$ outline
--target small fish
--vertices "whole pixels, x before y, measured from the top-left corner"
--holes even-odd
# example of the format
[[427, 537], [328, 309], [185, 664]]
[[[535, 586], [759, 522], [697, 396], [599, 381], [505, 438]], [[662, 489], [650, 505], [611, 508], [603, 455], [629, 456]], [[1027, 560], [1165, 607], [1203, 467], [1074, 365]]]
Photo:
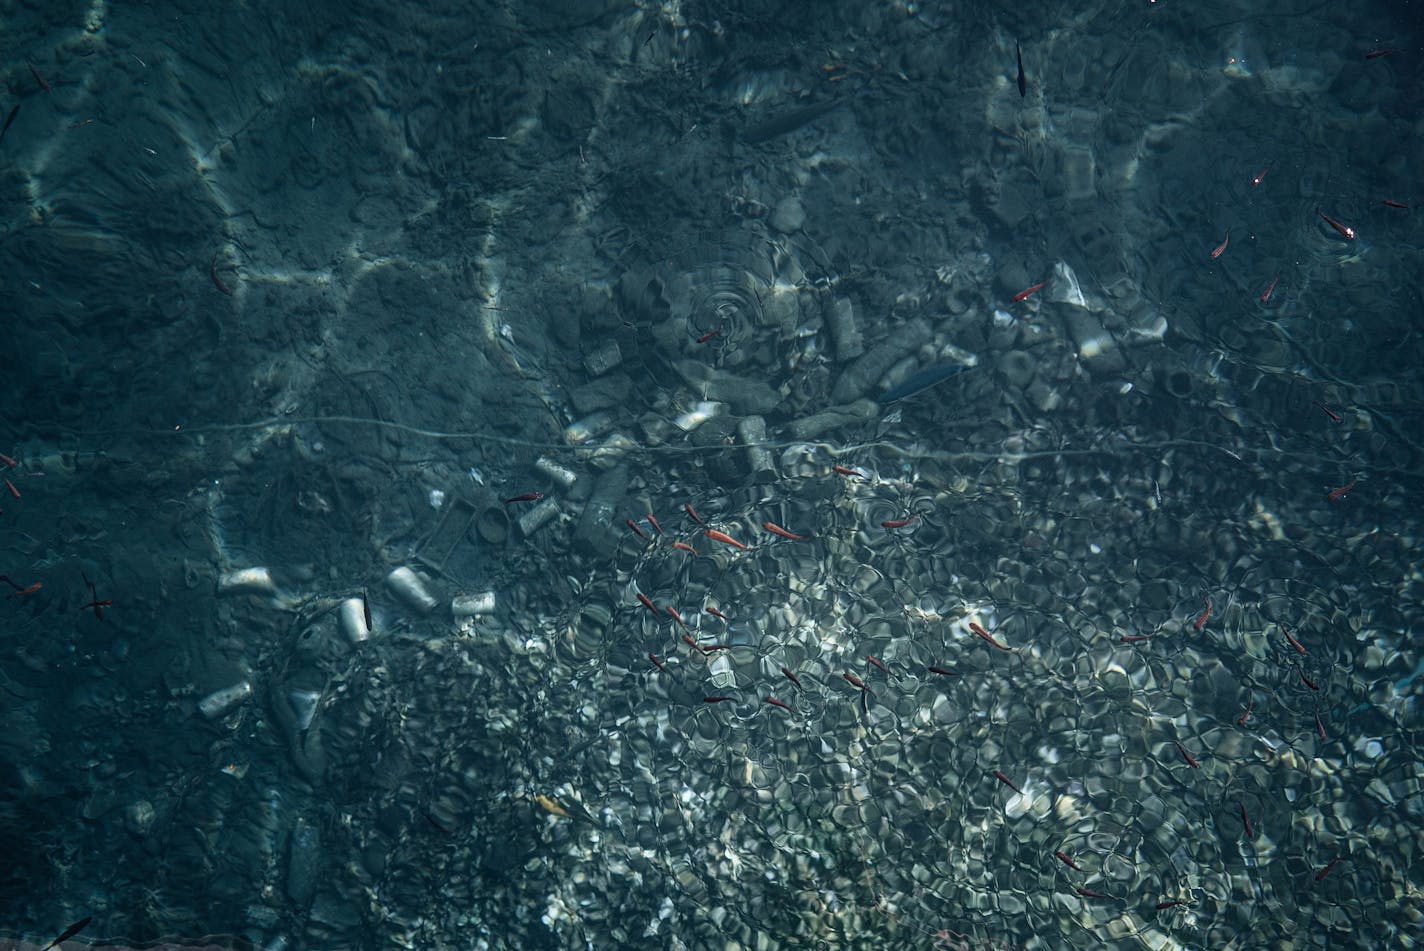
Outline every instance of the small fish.
[[1413, 206], [1399, 201], [1388, 199], [1380, 199], [1380, 204], [1393, 208], [1406, 210], [1410, 210]]
[[836, 97], [793, 108], [770, 117], [745, 129], [741, 137], [745, 143], [755, 145], [789, 133], [802, 127], [837, 108], [849, 100]]
[[700, 345], [708, 342], [719, 335], [722, 331], [720, 327], [718, 329], [705, 333], [698, 337], [697, 337], [695, 342]]
[[1080, 872], [1086, 871], [1062, 851], [1055, 851], [1054, 856], [1059, 860], [1069, 867]]
[[1021, 48], [1016, 41], [1017, 68], [1018, 66], [1017, 79], [1017, 86], [1022, 98], [1026, 96], [1026, 78], [1021, 55]]
[[733, 649], [734, 645], [722, 643], [714, 643], [702, 647], [703, 653], [710, 653], [721, 650], [729, 650]]
[[682, 641], [695, 650], [701, 651], [702, 649], [695, 639], [694, 639], [688, 634], [684, 633], [682, 636]]
[[1098, 892], [1080, 886], [1076, 890], [1078, 894], [1088, 898], [1099, 899], [1107, 899], [1111, 896]]
[[1002, 783], [1021, 795], [1022, 791], [1000, 770], [994, 769], [991, 774]]
[[0, 129], [0, 141], [2, 141], [5, 134], [17, 115], [19, 110], [18, 102], [11, 110]]
[[1279, 625], [1285, 636], [1292, 647], [1301, 655], [1306, 655], [1308, 650], [1298, 641], [1284, 625]]
[[767, 531], [771, 533], [795, 541], [806, 540], [807, 536], [796, 534], [770, 521], [764, 521], [761, 526]]
[[971, 621], [968, 625], [973, 633], [983, 639], [996, 648], [1003, 651], [1011, 651], [1013, 650], [996, 639], [991, 635], [982, 627], [976, 623]]
[[641, 538], [647, 539], [647, 536], [631, 518], [625, 518], [625, 523], [630, 530]]
[[1120, 642], [1127, 644], [1135, 643], [1149, 640], [1151, 636], [1149, 635], [1124, 635], [1120, 637]]
[[636, 593], [637, 600], [656, 616], [660, 617], [661, 613], [652, 601], [645, 595], [641, 593]]
[[765, 700], [766, 703], [782, 708], [790, 712], [794, 712], [793, 708], [789, 704], [774, 697], [768, 696]]
[[1248, 814], [1242, 802], [1238, 799], [1238, 806], [1246, 837], [1249, 839], [1254, 839], [1254, 832], [1252, 824]]
[[1313, 691], [1319, 691], [1319, 685], [1306, 676], [1301, 668], [1297, 666], [1297, 671], [1300, 678], [1307, 687]]
[[72, 924], [40, 951], [50, 951], [58, 946], [65, 941], [76, 935], [91, 923], [93, 916], [87, 916], [81, 920]]
[[705, 696], [702, 701], [707, 704], [716, 704], [733, 700], [734, 698], [726, 696]]
[[1363, 56], [1367, 60], [1372, 60], [1397, 53], [1402, 51], [1398, 48], [1383, 48], [1368, 52]]
[[1238, 726], [1243, 727], [1246, 725], [1247, 719], [1251, 711], [1253, 703], [1253, 698], [1248, 697], [1248, 704], [1242, 714], [1237, 718], [1236, 722]]
[[566, 809], [556, 801], [551, 798], [538, 793], [534, 798], [534, 802], [546, 811], [555, 816], [572, 819], [573, 815]]
[[1317, 709], [1314, 714], [1314, 718], [1319, 738], [1323, 741], [1327, 739], [1325, 730]]
[[6, 455], [0, 453], [0, 462], [9, 467], [14, 468], [18, 466], [17, 461]]
[[[82, 571], [81, 576], [89, 589], [91, 597], [91, 601], [79, 607], [81, 611], [93, 609], [96, 619], [103, 620], [102, 607], [110, 607], [113, 603], [112, 599], [98, 599], [95, 586], [87, 577]], [[370, 626], [368, 621], [367, 626]]]
[[210, 262], [210, 278], [218, 291], [226, 296], [232, 297], [234, 293], [232, 288], [222, 280], [217, 267], [218, 257], [216, 252]]
[[1325, 878], [1340, 860], [1338, 856], [1334, 858], [1314, 875], [1314, 881], [1318, 882]]
[[3, 480], [6, 487], [15, 499], [21, 499], [21, 494], [19, 491], [9, 479], [6, 478]]
[[694, 522], [701, 526], [705, 526], [705, 524], [695, 511], [690, 503], [685, 503], [683, 506], [684, 511], [691, 517]]
[[1276, 275], [1265, 288], [1259, 298], [1259, 301], [1264, 304], [1268, 302], [1279, 279], [1279, 275]]
[[430, 812], [422, 808], [420, 811], [422, 815], [429, 824], [446, 836], [453, 836], [456, 832], [455, 828], [442, 822], [434, 817]]
[[648, 652], [647, 655], [648, 659], [661, 671], [666, 674], [670, 674], [670, 672], [661, 660], [652, 652]]
[[1193, 758], [1189, 752], [1178, 742], [1174, 740], [1174, 744], [1183, 758], [1190, 767], [1194, 769], [1200, 768], [1197, 760]]
[[1204, 609], [1200, 616], [1194, 621], [1193, 628], [1196, 631], [1200, 631], [1206, 625], [1211, 613], [1211, 605], [1209, 599], [1203, 596]]
[[968, 369], [968, 365], [955, 361], [940, 361], [912, 374], [899, 384], [877, 395], [876, 400], [884, 406], [915, 396], [948, 379]]
[[516, 503], [524, 503], [538, 501], [544, 499], [544, 493], [537, 492], [530, 492], [511, 497], [503, 501], [505, 505]]
[[795, 673], [783, 665], [780, 669], [784, 676], [788, 679], [800, 690], [805, 690], [801, 682]]
[[866, 655], [866, 660], [875, 667], [879, 669], [889, 677], [890, 672], [886, 666], [877, 658], [871, 655]]
[[1259, 186], [1265, 176], [1273, 167], [1275, 163], [1271, 162], [1251, 179], [1251, 185], [1255, 187]]
[[718, 618], [724, 621], [728, 621], [727, 616], [714, 607], [705, 607], [704, 609], [705, 613]]
[[650, 513], [646, 513], [645, 518], [659, 536], [663, 536], [663, 532], [654, 516]]
[[844, 672], [842, 675], [845, 680], [853, 686], [863, 691], [867, 689], [865, 684], [861, 679], [851, 672]]
[[1048, 280], [1044, 280], [1021, 291], [1012, 296], [1011, 301], [1013, 303], [1021, 302], [1045, 286]]
[[1175, 907], [1183, 906], [1187, 904], [1185, 901], [1177, 900], [1169, 900], [1160, 902], [1155, 905], [1155, 909], [1159, 911]]
[[684, 551], [691, 554], [695, 557], [700, 557], [699, 553], [691, 546], [681, 541], [673, 541], [670, 547]]
[[1227, 229], [1223, 242], [1210, 252], [1210, 256], [1212, 260], [1219, 258], [1226, 249], [1229, 243], [1229, 229]]
[[1336, 231], [1345, 238], [1352, 241], [1356, 236], [1354, 229], [1346, 226], [1328, 216], [1317, 207], [1317, 214]]
[[747, 550], [748, 546], [742, 543], [722, 532], [714, 529], [706, 529], [704, 534], [711, 539], [737, 548], [743, 550]]
[[893, 520], [887, 520], [880, 523], [881, 527], [890, 530], [903, 528], [917, 520], [918, 516], [911, 516], [906, 518]]
[[1340, 487], [1334, 489], [1327, 493], [1327, 501], [1334, 502], [1342, 498], [1352, 490], [1358, 484], [1358, 478], [1349, 483]]
[[666, 613], [671, 616], [680, 627], [686, 630], [686, 626], [676, 609], [668, 604], [665, 608]]
[[832, 465], [832, 471], [843, 476], [851, 477], [866, 478], [865, 474], [856, 469], [839, 465]]
[[954, 676], [956, 672], [945, 668], [937, 666], [928, 666], [927, 671], [943, 676]]
[[47, 92], [51, 91], [51, 87], [32, 64], [28, 62], [26, 64], [34, 79], [41, 90]]
[[114, 605], [112, 599], [102, 599], [100, 600], [93, 600], [81, 606], [80, 610], [92, 609], [97, 619], [103, 620], [102, 608]]
[[1339, 414], [1318, 401], [1312, 401], [1314, 405], [1323, 411], [1333, 422], [1338, 424], [1343, 421], [1343, 417]]

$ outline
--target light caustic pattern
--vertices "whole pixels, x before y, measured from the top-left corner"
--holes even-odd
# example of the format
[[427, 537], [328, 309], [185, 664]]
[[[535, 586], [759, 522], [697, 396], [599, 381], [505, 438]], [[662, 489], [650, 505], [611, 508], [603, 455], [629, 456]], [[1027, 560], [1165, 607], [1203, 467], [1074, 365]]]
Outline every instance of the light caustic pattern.
[[[1246, 516], [1248, 495], [1162, 512], [1150, 476], [1125, 476], [1105, 452], [1044, 452], [994, 464], [965, 451], [955, 464], [908, 468], [898, 455], [873, 446], [840, 463], [861, 475], [835, 473], [832, 459], [793, 449], [781, 461], [787, 475], [755, 501], [713, 495], [693, 500], [702, 522], [749, 547], [715, 541], [687, 514], [664, 515], [622, 543], [616, 584], [620, 605], [606, 640], [560, 646], [586, 697], [602, 691], [604, 732], [588, 776], [625, 846], [657, 857], [681, 892], [679, 928], [712, 927], [753, 947], [758, 933], [852, 947], [899, 936], [988, 947], [1050, 939], [1049, 946], [1090, 946], [1111, 938], [1147, 946], [1253, 947], [1307, 927], [1322, 933], [1381, 915], [1382, 871], [1353, 859], [1316, 880], [1331, 860], [1370, 848], [1366, 813], [1395, 803], [1414, 780], [1401, 760], [1347, 734], [1364, 726], [1349, 719], [1365, 687], [1349, 677], [1349, 631], [1365, 618], [1313, 537], [1262, 539]], [[1178, 463], [1172, 497], [1211, 468], [1200, 451], [1126, 449], [1125, 454]], [[1384, 766], [1396, 782], [1363, 785]], [[803, 537], [791, 540], [762, 526], [767, 521]], [[972, 621], [1008, 650], [974, 635]], [[1371, 545], [1374, 558], [1403, 556]]]

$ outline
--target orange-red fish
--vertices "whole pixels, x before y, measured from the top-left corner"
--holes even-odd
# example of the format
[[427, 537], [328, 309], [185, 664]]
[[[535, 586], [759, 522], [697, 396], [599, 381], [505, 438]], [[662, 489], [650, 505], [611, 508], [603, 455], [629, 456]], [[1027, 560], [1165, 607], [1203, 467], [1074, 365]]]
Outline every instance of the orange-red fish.
[[1004, 773], [996, 769], [992, 771], [992, 775], [1002, 783], [1012, 789], [1017, 793], [1022, 794], [1022, 792]]
[[1211, 605], [1209, 599], [1203, 596], [1204, 609], [1200, 616], [1194, 622], [1193, 627], [1195, 631], [1199, 631], [1206, 625], [1211, 613]]
[[1356, 237], [1354, 229], [1344, 225], [1327, 215], [1317, 207], [1317, 214], [1338, 233], [1347, 239], [1352, 240]]
[[1229, 243], [1229, 229], [1227, 229], [1225, 238], [1210, 254], [1211, 259], [1218, 259], [1226, 249]]
[[1021, 302], [1045, 286], [1048, 281], [1044, 280], [1013, 295], [1011, 299], [1011, 303], [1016, 303]]
[[705, 534], [708, 538], [737, 548], [745, 551], [749, 547], [728, 535], [720, 531], [713, 529], [706, 529]]
[[796, 534], [770, 521], [764, 521], [761, 526], [767, 531], [773, 534], [792, 540], [805, 540], [806, 536]]
[[1357, 478], [1347, 484], [1334, 489], [1327, 493], [1326, 500], [1332, 502], [1337, 501], [1342, 498], [1352, 490], [1359, 483]]
[[969, 626], [972, 632], [993, 646], [1003, 651], [1010, 651], [1013, 650], [996, 639], [977, 623], [970, 621]]
[[1253, 705], [1253, 698], [1249, 697], [1247, 706], [1241, 715], [1236, 720], [1238, 726], [1244, 727]]

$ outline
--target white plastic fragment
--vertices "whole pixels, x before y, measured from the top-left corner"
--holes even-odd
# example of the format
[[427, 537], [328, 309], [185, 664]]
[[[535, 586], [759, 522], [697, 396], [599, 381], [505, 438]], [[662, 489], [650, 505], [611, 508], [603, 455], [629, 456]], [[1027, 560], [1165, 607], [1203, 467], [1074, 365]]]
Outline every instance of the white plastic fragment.
[[395, 596], [409, 607], [420, 613], [428, 613], [436, 607], [437, 601], [426, 587], [422, 579], [408, 566], [402, 566], [393, 570], [386, 578], [386, 584]]
[[496, 603], [495, 595], [493, 591], [474, 595], [461, 595], [454, 598], [451, 605], [453, 615], [457, 617], [466, 617], [491, 614], [495, 611]]
[[218, 579], [219, 594], [259, 593], [264, 594], [276, 594], [276, 586], [267, 567], [250, 567], [238, 570], [223, 572]]
[[251, 683], [247, 681], [242, 681], [236, 684], [216, 690], [204, 697], [198, 704], [199, 710], [206, 716], [210, 718], [217, 718], [228, 712], [248, 697], [253, 691]]
[[368, 639], [372, 633], [365, 620], [365, 606], [362, 598], [348, 598], [341, 603], [338, 614], [339, 625], [343, 633], [351, 643], [358, 644]]

